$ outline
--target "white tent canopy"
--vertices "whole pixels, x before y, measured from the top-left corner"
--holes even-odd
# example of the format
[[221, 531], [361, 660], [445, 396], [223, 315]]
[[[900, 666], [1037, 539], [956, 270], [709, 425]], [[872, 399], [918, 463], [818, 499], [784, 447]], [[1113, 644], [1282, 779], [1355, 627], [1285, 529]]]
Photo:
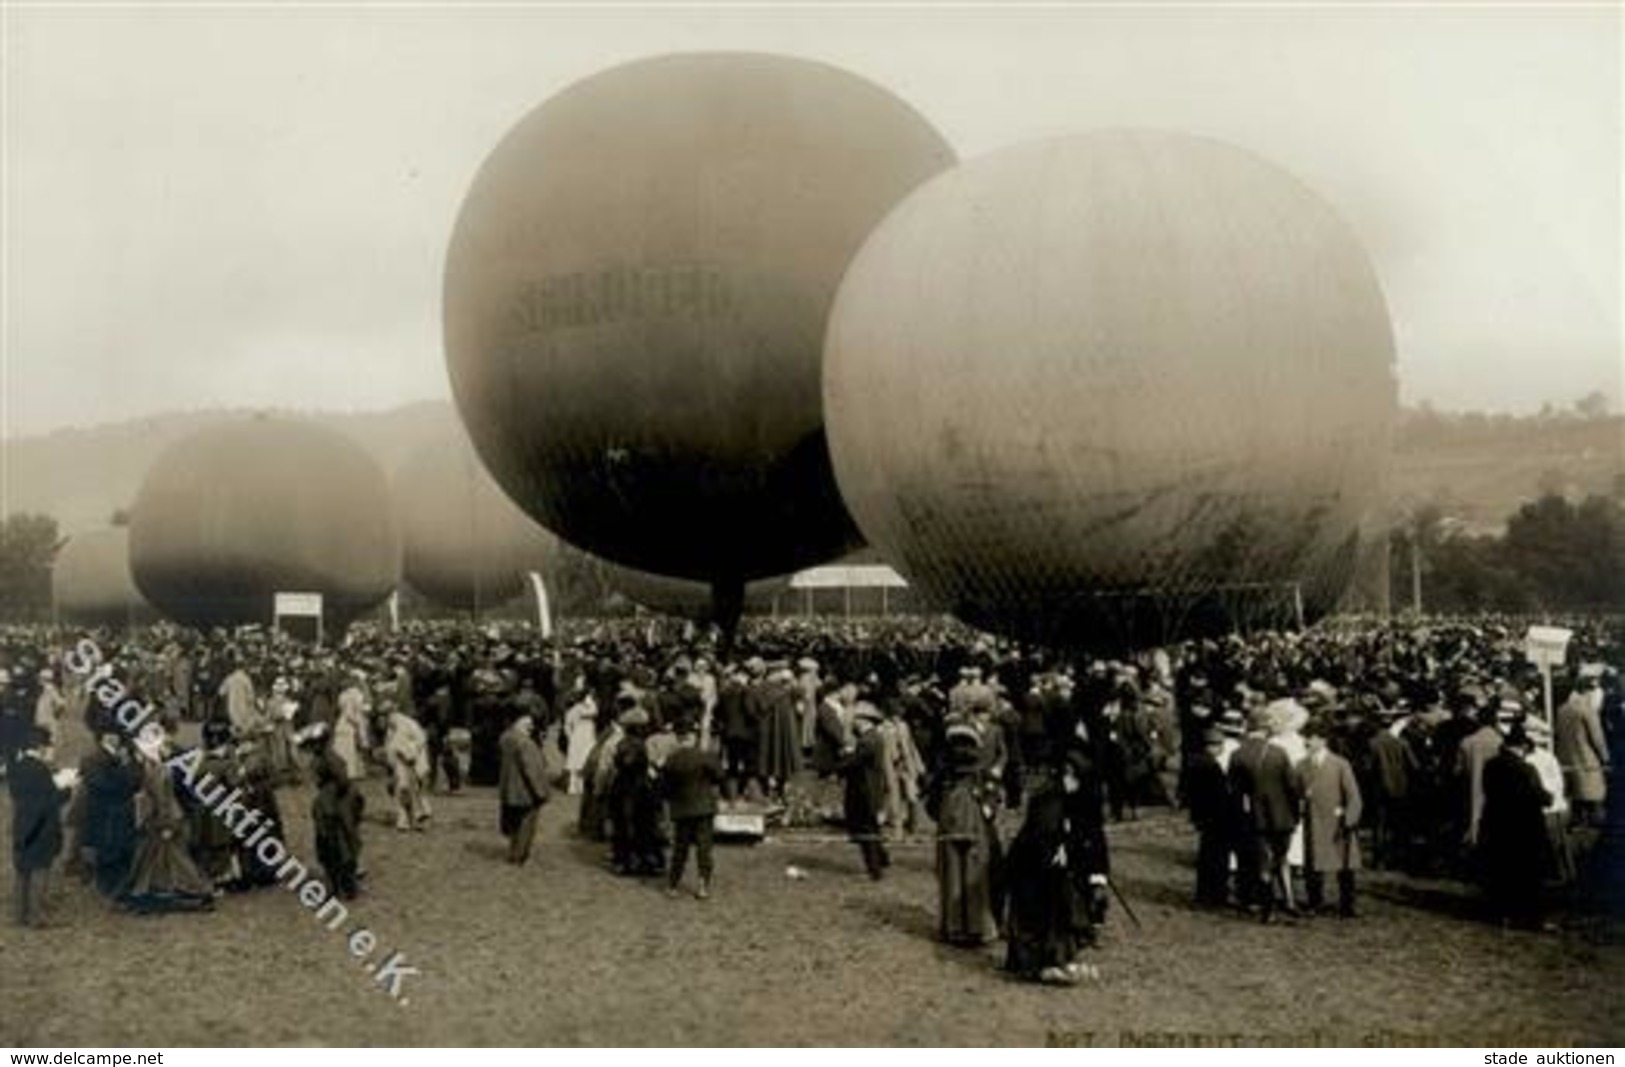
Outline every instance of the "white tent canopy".
[[790, 584], [793, 589], [887, 588], [908, 588], [908, 583], [891, 567], [883, 565], [827, 565], [803, 570], [793, 576]]

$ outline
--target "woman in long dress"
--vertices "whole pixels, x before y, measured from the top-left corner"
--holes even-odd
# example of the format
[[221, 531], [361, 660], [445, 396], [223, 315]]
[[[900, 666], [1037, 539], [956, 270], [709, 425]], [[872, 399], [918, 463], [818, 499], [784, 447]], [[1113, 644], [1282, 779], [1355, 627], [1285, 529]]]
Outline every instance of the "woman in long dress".
[[801, 747], [796, 705], [798, 691], [794, 674], [787, 668], [780, 668], [770, 675], [760, 728], [759, 771], [770, 795], [782, 800], [785, 787], [801, 768]]
[[583, 787], [583, 777], [589, 756], [597, 741], [596, 721], [598, 716], [597, 701], [590, 691], [582, 690], [578, 699], [565, 714], [564, 727], [566, 746], [566, 767], [568, 774], [568, 791], [572, 796], [581, 794]]
[[939, 931], [943, 940], [953, 945], [974, 946], [985, 944], [996, 932], [993, 871], [994, 837], [991, 803], [983, 796], [987, 786], [982, 777], [981, 735], [970, 724], [956, 724], [948, 729], [946, 758], [931, 791], [931, 811], [937, 823], [936, 871], [939, 889]]
[[212, 882], [217, 891], [242, 888], [243, 869], [239, 857], [239, 841], [225, 822], [211, 811], [213, 801], [245, 785], [240, 764], [231, 743], [232, 733], [231, 726], [222, 719], [211, 719], [203, 725], [204, 754], [198, 770], [196, 802], [190, 805], [192, 851], [198, 867]]
[[1562, 768], [1552, 751], [1551, 729], [1538, 717], [1531, 716], [1525, 720], [1525, 728], [1534, 746], [1528, 756], [1528, 763], [1535, 768], [1541, 784], [1551, 798], [1543, 809], [1552, 865], [1552, 876], [1558, 886], [1569, 886], [1576, 877], [1576, 861], [1568, 833], [1570, 809]]
[[189, 857], [187, 835], [188, 819], [175, 792], [175, 785], [163, 760], [162, 744], [144, 736], [136, 745], [140, 758], [141, 787], [137, 799], [138, 837], [128, 890], [122, 900], [139, 912], [212, 907], [212, 888]]
[[1089, 760], [1081, 752], [1070, 752], [1058, 778], [1048, 780], [1029, 800], [1026, 818], [1007, 856], [1008, 905], [1005, 932], [1007, 943], [1006, 969], [1021, 977], [1050, 984], [1074, 985], [1088, 971], [1079, 956], [1094, 941], [1091, 877], [1105, 872], [1104, 840], [1100, 830], [1100, 793], [1090, 782]]

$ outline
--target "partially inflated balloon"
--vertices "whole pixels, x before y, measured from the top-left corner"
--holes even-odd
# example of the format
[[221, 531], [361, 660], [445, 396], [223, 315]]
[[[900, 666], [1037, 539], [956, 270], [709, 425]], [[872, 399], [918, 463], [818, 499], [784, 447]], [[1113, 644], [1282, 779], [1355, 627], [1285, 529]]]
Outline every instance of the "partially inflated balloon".
[[154, 613], [136, 587], [130, 573], [128, 531], [122, 527], [79, 533], [70, 538], [57, 555], [52, 571], [53, 598], [57, 613], [64, 622], [86, 625], [123, 625], [146, 619]]
[[1318, 196], [1273, 164], [1218, 142], [1168, 134], [1111, 133], [1020, 145], [970, 162], [918, 189], [875, 230], [842, 283], [827, 339], [824, 392], [831, 451], [842, 493], [866, 537], [926, 592], [974, 622], [1005, 631], [1054, 638], [1155, 639], [1226, 624], [1239, 604], [1296, 590], [1309, 613], [1332, 606], [1354, 567], [1360, 519], [1379, 499], [1396, 401], [1390, 321], [1372, 266], [1349, 228]]
[[904, 194], [954, 161], [950, 148], [916, 112], [881, 88], [831, 67], [802, 60], [753, 54], [692, 54], [640, 61], [587, 78], [541, 105], [510, 132], [481, 167], [456, 222], [445, 270], [444, 319], [448, 366], [456, 399], [470, 435], [496, 481], [541, 524], [583, 549], [630, 567], [731, 586], [833, 558], [859, 542], [829, 470], [820, 399], [821, 344], [829, 308], [843, 271], [872, 227]]
[[493, 482], [459, 430], [455, 438], [429, 445], [414, 454], [399, 472], [394, 482], [404, 549], [403, 574], [408, 584], [431, 600], [448, 607], [470, 610], [492, 607], [524, 593], [527, 572], [545, 570], [557, 556], [557, 540], [516, 507]]
[[150, 602], [171, 619], [199, 627], [270, 623], [277, 592], [321, 593], [328, 627], [338, 628], [383, 600], [394, 589], [400, 570], [400, 541], [386, 479], [376, 462], [348, 437], [316, 424], [288, 418], [255, 418], [207, 428], [178, 442], [162, 453], [145, 478], [132, 511], [130, 526], [130, 567], [137, 586]]

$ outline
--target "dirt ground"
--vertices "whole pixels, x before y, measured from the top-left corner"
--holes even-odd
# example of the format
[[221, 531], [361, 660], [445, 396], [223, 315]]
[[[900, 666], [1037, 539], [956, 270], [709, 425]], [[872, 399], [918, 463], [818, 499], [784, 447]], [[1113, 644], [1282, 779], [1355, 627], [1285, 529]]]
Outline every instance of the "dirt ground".
[[[1475, 919], [1471, 894], [1451, 883], [1420, 883], [1371, 874], [1364, 883], [1361, 918], [1269, 927], [1191, 908], [1193, 838], [1177, 815], [1161, 811], [1111, 829], [1117, 879], [1143, 924], [1135, 928], [1115, 903], [1096, 961], [1101, 980], [1066, 990], [1018, 984], [998, 969], [1000, 948], [969, 952], [937, 944], [932, 852], [926, 841], [897, 847], [890, 877], [870, 884], [854, 847], [828, 835], [788, 834], [758, 845], [719, 848], [717, 888], [711, 901], [666, 898], [656, 883], [618, 879], [602, 866], [600, 850], [573, 839], [574, 798], [555, 796], [529, 868], [504, 865], [493, 790], [436, 798], [436, 822], [427, 834], [396, 834], [384, 820], [383, 786], [368, 782], [367, 890], [351, 909], [350, 928], [369, 926], [381, 944], [373, 960], [396, 948], [423, 973], [405, 979], [400, 1003], [383, 993], [336, 935], [281, 888], [227, 897], [213, 913], [136, 916], [113, 911], [80, 882], [56, 880], [56, 929], [0, 929], [0, 1046], [706, 1044], [1120, 1044], [1141, 1042], [1622, 1044], [1624, 950], [1578, 921], [1556, 934], [1509, 933]], [[305, 788], [282, 793], [293, 854], [314, 860]], [[0, 790], [0, 837], [9, 853], [10, 805]], [[14, 878], [8, 862], [0, 873], [0, 892], [9, 908]]]

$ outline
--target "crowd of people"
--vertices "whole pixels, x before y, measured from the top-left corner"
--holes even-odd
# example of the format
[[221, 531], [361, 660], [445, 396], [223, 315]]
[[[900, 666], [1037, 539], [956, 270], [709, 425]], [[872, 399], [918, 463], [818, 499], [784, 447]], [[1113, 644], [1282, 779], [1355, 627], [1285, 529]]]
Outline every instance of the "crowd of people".
[[[690, 626], [651, 621], [577, 622], [548, 640], [526, 626], [417, 622], [394, 632], [357, 625], [338, 646], [313, 647], [258, 628], [204, 635], [163, 626], [94, 635], [101, 657], [89, 674], [68, 669], [75, 633], [29, 627], [0, 631], [0, 762], [10, 783], [18, 921], [36, 924], [49, 908], [48, 876], [61, 855], [108, 899], [133, 910], [208, 908], [220, 894], [274, 884], [277, 874], [175, 779], [173, 756], [196, 747], [207, 772], [278, 826], [290, 786], [305, 782], [318, 859], [336, 895], [354, 897], [366, 882], [361, 825], [370, 779], [381, 779], [397, 833], [429, 832], [433, 793], [494, 786], [509, 863], [528, 862], [542, 807], [559, 791], [578, 797], [577, 833], [605, 845], [605, 864], [622, 876], [659, 878], [677, 896], [695, 859], [698, 898], [712, 893], [715, 815], [743, 811], [790, 826], [841, 825], [871, 879], [885, 879], [895, 839], [934, 835], [941, 938], [965, 947], [1003, 940], [1010, 971], [1056, 985], [1080, 981], [1112, 888], [1107, 827], [1153, 805], [1181, 805], [1195, 828], [1195, 903], [1275, 922], [1327, 910], [1353, 918], [1362, 859], [1412, 875], [1477, 878], [1494, 919], [1538, 928], [1549, 887], [1576, 879], [1604, 819], [1612, 754], [1625, 739], [1618, 674], [1621, 631], [1605, 621], [1578, 625], [1548, 723], [1540, 675], [1524, 660], [1516, 621], [1360, 623], [1203, 640], [1118, 658], [1058, 655], [927, 618], [878, 621], [750, 620], [731, 646]], [[113, 679], [165, 728], [132, 735], [91, 692]], [[74, 774], [54, 766], [77, 735], [91, 738]]]

